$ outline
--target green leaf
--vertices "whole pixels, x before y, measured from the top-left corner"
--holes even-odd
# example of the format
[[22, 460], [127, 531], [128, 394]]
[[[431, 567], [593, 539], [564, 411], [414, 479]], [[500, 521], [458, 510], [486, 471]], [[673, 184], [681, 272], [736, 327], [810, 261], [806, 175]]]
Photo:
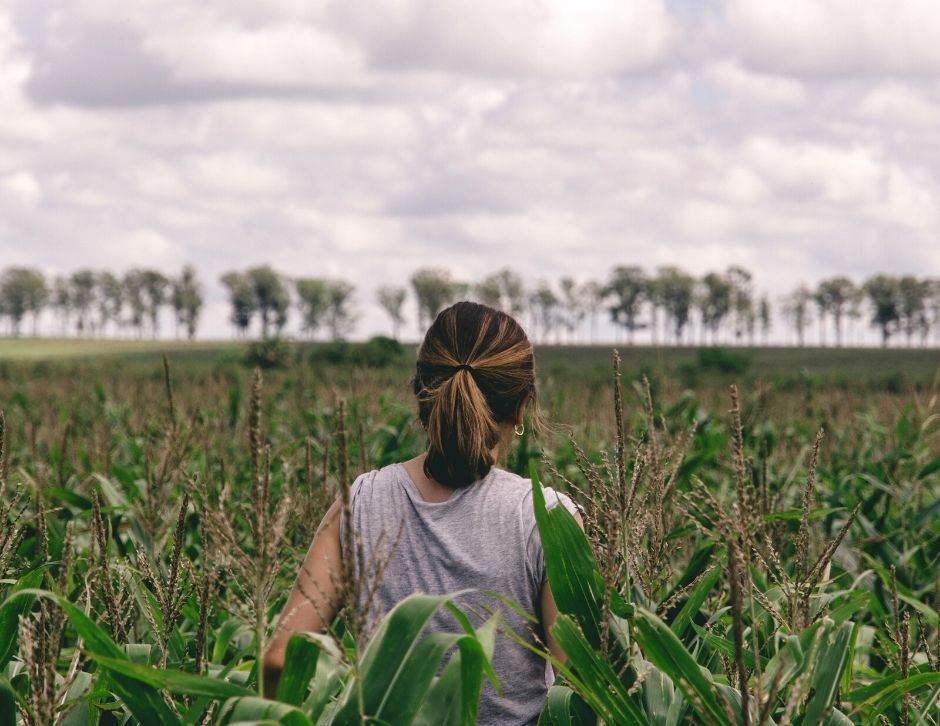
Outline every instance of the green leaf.
[[211, 662], [218, 663], [222, 662], [229, 647], [235, 637], [242, 633], [250, 633], [251, 629], [248, 626], [234, 618], [229, 618], [219, 627], [214, 640], [211, 658]]
[[448, 724], [471, 726], [475, 724], [483, 679], [483, 662], [491, 655], [496, 629], [496, 619], [489, 619], [477, 632], [477, 640], [462, 638], [458, 644], [459, 649], [431, 687], [413, 722], [414, 726], [443, 726]]
[[851, 637], [854, 630], [854, 624], [849, 621], [837, 626], [833, 623], [827, 626], [820, 643], [811, 682], [812, 697], [808, 703], [802, 722], [803, 726], [814, 726], [822, 722], [824, 714], [836, 701], [843, 672], [848, 661]]
[[[156, 689], [151, 686], [117, 671], [106, 669], [113, 691], [139, 721], [156, 726], [179, 726], [181, 721], [178, 715], [170, 708]], [[12, 598], [31, 598], [36, 596], [45, 597], [56, 602], [69, 619], [73, 627], [84, 641], [87, 653], [90, 657], [101, 656], [131, 664], [123, 650], [84, 612], [65, 598], [48, 591], [34, 589], [18, 592]]]
[[0, 677], [0, 723], [5, 724], [17, 724], [17, 713], [15, 693], [10, 683], [6, 678]]
[[674, 685], [667, 675], [651, 664], [644, 663], [643, 668], [646, 672], [646, 676], [643, 682], [643, 694], [650, 726], [676, 726], [686, 705], [681, 693], [677, 693]]
[[694, 616], [698, 613], [703, 604], [720, 577], [720, 567], [715, 567], [706, 574], [689, 594], [688, 598], [672, 622], [670, 626], [674, 633], [681, 638], [685, 633]]
[[575, 618], [593, 647], [597, 648], [601, 641], [601, 630], [600, 619], [604, 588], [590, 544], [576, 520], [564, 506], [555, 506], [550, 511], [547, 507], [534, 460], [530, 466], [535, 517], [542, 544], [547, 575], [553, 596], [559, 611]]
[[325, 636], [321, 640], [321, 652], [318, 658], [317, 668], [309, 689], [309, 694], [303, 704], [302, 710], [309, 715], [311, 719], [318, 722], [328, 704], [332, 702], [342, 690], [351, 669], [348, 663], [343, 660], [342, 654], [332, 639]]
[[291, 636], [288, 642], [285, 653], [284, 666], [278, 682], [277, 695], [277, 700], [294, 705], [300, 705], [303, 701], [311, 681], [316, 671], [318, 659], [321, 649], [317, 640], [308, 636], [318, 634], [304, 633], [298, 633]]
[[[692, 625], [701, 640], [713, 648], [728, 657], [735, 658], [735, 648], [734, 643], [730, 640], [714, 634], [694, 624]], [[742, 657], [748, 669], [754, 669], [755, 665], [755, 660], [753, 651], [749, 649], [742, 650]], [[767, 661], [765, 657], [761, 656], [761, 665], [762, 669], [766, 667]]]
[[20, 577], [11, 588], [7, 598], [0, 607], [0, 671], [6, 666], [16, 651], [18, 639], [19, 615], [27, 613], [33, 601], [33, 596], [16, 596], [16, 594], [28, 589], [37, 588], [42, 582], [43, 568], [36, 568]]
[[940, 456], [937, 456], [922, 467], [918, 473], [916, 479], [921, 480], [940, 470]]
[[226, 700], [220, 711], [218, 723], [222, 726], [233, 726], [240, 723], [275, 723], [284, 726], [313, 726], [313, 722], [301, 710], [294, 706], [273, 701], [254, 696], [246, 696]]
[[[436, 632], [420, 637], [436, 611], [461, 592], [443, 596], [414, 594], [397, 604], [383, 619], [366, 647], [358, 672], [358, 679], [348, 684], [329, 722], [336, 724], [358, 723], [362, 717], [392, 723], [408, 723], [414, 718], [430, 690], [435, 673], [446, 652], [455, 645], [462, 651], [461, 665], [465, 668], [475, 667], [493, 672], [481, 649], [470, 644], [476, 637], [462, 613], [458, 619], [465, 633]], [[454, 685], [472, 687], [476, 675], [464, 672]], [[470, 724], [475, 719], [477, 703], [473, 702]]]
[[653, 613], [639, 606], [632, 622], [634, 626], [634, 637], [647, 659], [666, 674], [683, 692], [692, 707], [705, 723], [725, 724], [727, 717], [719, 699], [722, 698], [674, 632]]
[[801, 636], [787, 635], [782, 645], [769, 660], [763, 670], [763, 680], [768, 683], [777, 683], [780, 690], [784, 690], [791, 680], [802, 671], [806, 664], [806, 657], [805, 650], [812, 641], [812, 637], [822, 624], [817, 622], [802, 632]]
[[178, 670], [166, 670], [121, 659], [117, 659], [89, 652], [91, 658], [109, 671], [122, 674], [145, 684], [174, 693], [222, 699], [226, 698], [250, 695], [252, 691], [246, 687], [224, 680]]
[[940, 683], [940, 673], [929, 672], [929, 666], [925, 663], [912, 670], [919, 671], [910, 675], [905, 679], [899, 671], [850, 692], [846, 698], [849, 702], [863, 706], [877, 703], [881, 704], [883, 700], [893, 696], [892, 702], [897, 698], [915, 689], [931, 683]]
[[556, 684], [550, 687], [537, 726], [596, 726], [597, 718], [595, 714], [580, 696], [568, 686]]
[[609, 661], [601, 657], [600, 653], [591, 645], [574, 619], [566, 614], [560, 612], [550, 632], [568, 657], [563, 671], [575, 689], [601, 719], [608, 723], [625, 726], [646, 724], [647, 720], [640, 706], [629, 693]]

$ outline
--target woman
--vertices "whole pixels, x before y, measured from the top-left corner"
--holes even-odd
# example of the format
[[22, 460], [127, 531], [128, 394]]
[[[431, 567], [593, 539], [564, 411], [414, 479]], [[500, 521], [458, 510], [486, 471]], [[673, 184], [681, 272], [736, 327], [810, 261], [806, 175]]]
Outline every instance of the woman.
[[[443, 594], [470, 588], [500, 592], [537, 618], [541, 626], [536, 633], [517, 612], [478, 592], [461, 595], [455, 602], [478, 624], [483, 620], [480, 610], [498, 610], [505, 624], [534, 644], [544, 642], [558, 659], [564, 656], [547, 633], [558, 613], [546, 579], [540, 539], [534, 517], [529, 480], [495, 466], [509, 448], [514, 434], [522, 435], [525, 408], [532, 404], [538, 421], [532, 347], [520, 325], [506, 313], [472, 302], [459, 302], [441, 312], [427, 332], [419, 351], [413, 384], [420, 419], [428, 434], [427, 450], [415, 458], [360, 475], [351, 488], [352, 524], [365, 569], [360, 576], [359, 612], [367, 635], [390, 608], [413, 592]], [[336, 613], [345, 523], [338, 500], [332, 505], [320, 525], [263, 661], [270, 694], [283, 663], [287, 640], [294, 631], [324, 631]], [[482, 694], [478, 718], [480, 724], [535, 724], [545, 698], [551, 673], [543, 659], [506, 638], [497, 637], [492, 662], [505, 694], [501, 698], [487, 681]], [[443, 609], [433, 618], [430, 629], [461, 632], [452, 615]], [[549, 506], [560, 501], [581, 521], [570, 499], [545, 488]], [[373, 588], [368, 587], [369, 576], [379, 570], [382, 575]]]

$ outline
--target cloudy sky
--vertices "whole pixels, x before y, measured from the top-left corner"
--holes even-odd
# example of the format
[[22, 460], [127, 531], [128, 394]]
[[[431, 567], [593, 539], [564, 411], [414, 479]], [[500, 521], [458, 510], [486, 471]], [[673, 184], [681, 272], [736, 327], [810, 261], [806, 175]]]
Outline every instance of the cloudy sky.
[[36, 265], [51, 274], [89, 266], [120, 270], [142, 264], [173, 272], [189, 261], [201, 270], [209, 300], [201, 333], [223, 337], [229, 330], [220, 273], [268, 261], [287, 275], [344, 277], [357, 284], [362, 336], [388, 327], [373, 298], [380, 283], [402, 284], [421, 265], [447, 266], [462, 279], [474, 279], [508, 265], [532, 282], [564, 275], [603, 279], [615, 264], [677, 264], [696, 274], [738, 263], [753, 270], [758, 288], [777, 297], [798, 283], [841, 272], [859, 279], [875, 271], [940, 275], [940, 15], [935, 0], [249, 0], [0, 0], [0, 265]]

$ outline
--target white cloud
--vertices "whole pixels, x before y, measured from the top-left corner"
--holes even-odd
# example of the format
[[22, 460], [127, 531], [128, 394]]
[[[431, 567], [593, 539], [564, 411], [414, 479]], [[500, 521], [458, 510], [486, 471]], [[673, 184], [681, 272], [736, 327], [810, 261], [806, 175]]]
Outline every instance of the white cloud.
[[935, 129], [940, 123], [940, 107], [925, 89], [894, 83], [876, 86], [866, 93], [859, 106], [859, 114], [867, 119], [892, 127], [903, 126], [918, 128]]
[[934, 74], [940, 70], [940, 15], [934, 0], [822, 0], [725, 0], [724, 7], [728, 34], [746, 62], [758, 68], [775, 72], [812, 76], [857, 76], [861, 74], [907, 74], [918, 76]]
[[466, 280], [512, 265], [530, 281], [564, 275], [603, 278], [615, 264], [678, 264], [696, 275], [737, 263], [753, 269], [759, 288], [776, 293], [839, 271], [860, 276], [883, 269], [937, 275], [932, 236], [940, 223], [940, 88], [937, 84], [937, 16], [919, 2], [771, 2], [727, 0], [719, 12], [684, 15], [686, 3], [598, 0], [343, 0], [202, 0], [17, 0], [0, 8], [0, 253], [3, 259], [58, 270], [149, 265], [171, 272], [187, 261], [200, 267], [209, 297], [204, 333], [227, 335], [225, 295], [217, 279], [225, 271], [268, 262], [288, 274], [345, 277], [357, 283], [363, 335], [388, 328], [372, 297], [379, 283], [404, 284], [421, 265], [445, 265]]
[[41, 199], [43, 195], [43, 190], [39, 182], [32, 173], [25, 171], [21, 171], [15, 173], [9, 174], [0, 178], [0, 186], [6, 193], [10, 194], [23, 204], [28, 206], [32, 206], [38, 203]]
[[377, 65], [446, 70], [473, 75], [511, 76], [515, 74], [560, 77], [586, 77], [645, 68], [665, 61], [676, 32], [675, 23], [660, 0], [636, 0], [627, 4], [616, 0], [545, 0], [536, 3], [523, 0], [382, 0], [374, 2], [337, 3], [333, 9], [344, 31], [359, 39]]
[[725, 60], [715, 64], [705, 70], [704, 76], [717, 84], [738, 103], [751, 102], [757, 105], [799, 106], [806, 102], [807, 95], [802, 83], [797, 80], [780, 76], [762, 74], [746, 70], [737, 61]]
[[353, 45], [319, 28], [311, 26], [278, 24], [249, 28], [241, 27], [210, 17], [202, 24], [190, 24], [147, 36], [144, 48], [155, 53], [172, 71], [175, 78], [182, 81], [203, 81], [295, 87], [341, 86], [355, 80], [362, 69], [363, 61], [361, 51]]

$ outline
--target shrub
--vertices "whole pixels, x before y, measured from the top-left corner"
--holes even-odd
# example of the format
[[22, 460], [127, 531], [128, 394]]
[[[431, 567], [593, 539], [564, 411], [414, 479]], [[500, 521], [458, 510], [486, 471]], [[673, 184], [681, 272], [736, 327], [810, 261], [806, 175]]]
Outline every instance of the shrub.
[[322, 363], [337, 365], [351, 365], [372, 368], [381, 368], [400, 362], [404, 357], [405, 349], [398, 341], [384, 336], [376, 336], [364, 343], [352, 343], [345, 341], [337, 341], [321, 345], [313, 350], [310, 355], [311, 362], [315, 364]]
[[279, 337], [271, 337], [250, 343], [245, 353], [244, 360], [245, 365], [265, 369], [281, 368], [285, 367], [290, 363], [292, 350], [288, 341]]
[[698, 352], [698, 367], [703, 371], [714, 371], [724, 374], [732, 374], [739, 375], [744, 373], [749, 369], [751, 362], [751, 356], [744, 351], [732, 350], [726, 348], [713, 346], [700, 348]]

